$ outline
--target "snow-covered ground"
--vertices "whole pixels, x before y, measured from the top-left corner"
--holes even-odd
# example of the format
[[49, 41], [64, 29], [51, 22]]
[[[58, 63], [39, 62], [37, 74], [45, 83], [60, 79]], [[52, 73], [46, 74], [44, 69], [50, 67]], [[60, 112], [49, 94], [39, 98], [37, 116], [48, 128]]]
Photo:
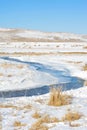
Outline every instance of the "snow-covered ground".
[[[72, 111], [77, 112], [81, 114], [83, 114], [82, 115], [81, 119], [73, 121], [71, 121], [71, 125], [69, 121], [64, 121], [49, 123], [45, 123], [46, 126], [48, 126], [49, 130], [58, 130], [58, 129], [62, 130], [66, 129], [67, 130], [74, 130], [72, 129], [79, 130], [86, 130], [87, 128], [87, 87], [82, 87], [82, 88], [75, 90], [73, 90], [66, 92], [73, 96], [72, 103], [68, 105], [58, 107], [52, 106], [47, 105], [47, 102], [49, 98], [49, 94], [41, 96], [25, 97], [16, 98], [4, 99], [0, 101], [0, 114], [2, 118], [1, 119], [2, 130], [7, 130], [7, 129], [11, 130], [18, 129], [25, 130], [29, 130], [33, 124], [39, 120], [38, 117], [36, 120], [33, 116], [34, 113], [37, 112], [43, 117], [46, 115], [49, 115], [50, 117], [54, 117], [58, 119], [62, 120], [62, 119], [67, 112]], [[22, 123], [15, 126], [16, 122]], [[33, 128], [33, 130], [37, 130], [35, 129]]]
[[[68, 80], [64, 79], [64, 76], [75, 76], [81, 78], [85, 80], [85, 85], [80, 88], [76, 89], [72, 90], [74, 89], [64, 92], [67, 94], [72, 95], [72, 100], [71, 104], [58, 107], [48, 105], [49, 95], [49, 93], [47, 94], [37, 96], [27, 97], [22, 97], [4, 98], [4, 94], [2, 99], [1, 97], [0, 100], [0, 130], [31, 130], [32, 125], [40, 119], [35, 119], [33, 116], [34, 113], [37, 112], [43, 117], [45, 116], [43, 115], [48, 115], [51, 117], [49, 118], [54, 117], [60, 120], [59, 122], [45, 122], [44, 125], [48, 127], [49, 130], [85, 130], [87, 129], [87, 70], [86, 66], [85, 68], [83, 67], [87, 65], [87, 41], [86, 36], [84, 39], [84, 35], [80, 35], [64, 33], [46, 33], [34, 31], [22, 30], [0, 29], [0, 35], [1, 39], [0, 46], [0, 91], [5, 91], [10, 90], [14, 91], [15, 89], [18, 90], [30, 88], [34, 88], [42, 86], [47, 85], [57, 84], [61, 82], [69, 82]], [[62, 119], [67, 112], [68, 111], [74, 111], [82, 114], [81, 118], [79, 120], [71, 121], [72, 122], [67, 121], [63, 121]], [[18, 37], [23, 38], [33, 38], [48, 40], [54, 40], [55, 37], [59, 39], [59, 43], [54, 41], [48, 42], [49, 41], [41, 42], [30, 42], [25, 39], [25, 43], [24, 41], [19, 42], [19, 38], [17, 42], [10, 39], [13, 39], [14, 35]], [[60, 71], [59, 75], [55, 75], [53, 70]], [[39, 127], [38, 129], [33, 128], [33, 130], [39, 130]], [[67, 42], [63, 40], [68, 40], [66, 39], [70, 40]], [[43, 130], [42, 127], [40, 130]], [[73, 38], [73, 43], [72, 41]]]

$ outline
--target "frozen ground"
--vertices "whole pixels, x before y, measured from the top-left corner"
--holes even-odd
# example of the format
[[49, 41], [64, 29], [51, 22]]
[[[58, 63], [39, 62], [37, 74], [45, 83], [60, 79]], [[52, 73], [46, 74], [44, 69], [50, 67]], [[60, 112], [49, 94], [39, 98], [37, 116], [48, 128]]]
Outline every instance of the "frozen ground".
[[[31, 97], [22, 97], [18, 98], [2, 99], [0, 102], [0, 107], [1, 123], [2, 127], [0, 127], [4, 130], [8, 130], [6, 129], [12, 130], [16, 129], [25, 130], [29, 130], [34, 123], [38, 120], [40, 120], [37, 118], [36, 120], [33, 116], [34, 113], [37, 112], [43, 117], [43, 116], [48, 115], [51, 117], [56, 117], [56, 118], [61, 120], [68, 111], [73, 111], [78, 112], [83, 115], [82, 116], [81, 119], [75, 121], [71, 121], [72, 126], [71, 124], [70, 126], [70, 122], [66, 121], [55, 122], [51, 123], [45, 123], [46, 126], [48, 126], [49, 130], [58, 130], [58, 129], [62, 130], [66, 129], [67, 130], [74, 130], [72, 129], [78, 130], [83, 129], [81, 130], [86, 130], [87, 128], [87, 93], [87, 88], [85, 87], [75, 90], [68, 91], [67, 93], [73, 96], [72, 103], [68, 105], [57, 107], [47, 105], [47, 102], [49, 98], [49, 94], [41, 96]], [[16, 126], [15, 123], [15, 122], [19, 122], [22, 123]]]
[[[49, 97], [49, 93], [44, 95], [28, 97], [22, 97], [4, 98], [4, 94], [2, 99], [1, 97], [0, 99], [0, 130], [30, 130], [30, 129], [34, 123], [38, 121], [40, 119], [35, 119], [33, 116], [34, 113], [37, 112], [43, 117], [45, 115], [49, 115], [51, 119], [51, 117], [55, 117], [62, 121], [56, 122], [45, 122], [44, 124], [46, 127], [47, 125], [49, 130], [85, 130], [87, 129], [87, 67], [83, 67], [87, 65], [87, 41], [86, 36], [80, 35], [71, 34], [63, 33], [45, 33], [32, 31], [18, 30], [4, 29], [0, 29], [0, 35], [1, 39], [0, 46], [0, 91], [15, 90], [25, 89], [30, 88], [34, 88], [42, 86], [47, 85], [57, 84], [61, 82], [70, 82], [63, 77], [66, 76], [75, 76], [83, 79], [86, 80], [85, 85], [80, 88], [73, 90], [74, 89], [65, 92], [68, 94], [73, 96], [71, 104], [58, 107], [50, 106], [48, 104]], [[72, 121], [71, 122], [67, 121], [63, 121], [62, 119], [67, 112], [68, 111], [73, 111], [81, 113], [82, 117], [78, 120]], [[19, 42], [19, 39], [15, 39], [18, 40], [14, 42], [13, 38], [14, 34], [19, 37], [19, 36], [25, 38], [33, 38], [46, 40], [45, 42], [39, 42], [35, 41], [31, 42], [25, 40]], [[39, 64], [46, 67], [45, 71], [38, 71]], [[53, 71], [51, 70], [55, 70], [61, 72], [59, 76], [57, 75], [58, 76], [53, 75]], [[23, 62], [21, 62], [20, 62], [12, 60], [5, 60], [4, 57], [7, 57], [18, 60]], [[23, 63], [24, 62], [35, 63], [40, 63], [38, 64], [34, 64], [34, 67], [29, 64]], [[55, 36], [60, 40], [58, 41], [53, 40]], [[50, 40], [49, 39], [54, 41], [48, 42], [47, 40]], [[4, 34], [5, 38], [1, 36]], [[34, 129], [32, 130], [38, 130], [36, 129], [32, 128]], [[68, 38], [68, 42], [66, 42], [67, 40]], [[42, 127], [41, 130], [43, 130]], [[60, 77], [61, 74], [61, 79]]]

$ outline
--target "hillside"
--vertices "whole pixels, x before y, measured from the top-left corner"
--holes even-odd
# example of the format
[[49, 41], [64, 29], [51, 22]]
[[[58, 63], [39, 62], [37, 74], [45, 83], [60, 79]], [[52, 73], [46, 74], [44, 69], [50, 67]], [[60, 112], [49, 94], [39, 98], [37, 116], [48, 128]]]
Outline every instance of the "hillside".
[[81, 35], [70, 33], [57, 33], [45, 32], [35, 31], [20, 29], [4, 29], [0, 28], [0, 42], [83, 42], [87, 41], [87, 36], [85, 35]]

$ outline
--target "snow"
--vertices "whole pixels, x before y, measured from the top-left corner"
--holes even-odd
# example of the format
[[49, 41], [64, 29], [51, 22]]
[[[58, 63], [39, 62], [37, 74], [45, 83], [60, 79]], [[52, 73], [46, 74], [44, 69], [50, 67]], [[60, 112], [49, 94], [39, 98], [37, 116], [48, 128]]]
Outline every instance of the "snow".
[[[22, 65], [15, 62], [16, 63], [11, 62], [13, 63], [9, 62], [11, 63], [7, 62], [4, 62], [4, 60], [1, 60], [0, 65], [1, 63], [0, 68], [1, 66], [0, 71], [0, 73], [4, 74], [2, 76], [1, 74], [0, 81], [1, 83], [0, 90], [13, 90], [18, 89], [16, 90], [20, 89], [27, 88], [25, 89], [30, 88], [28, 89], [41, 86], [48, 85], [56, 83], [58, 83], [58, 82], [57, 78], [54, 77], [47, 73], [43, 72], [44, 73], [40, 72], [39, 72], [33, 68], [31, 70], [30, 66], [26, 65], [22, 66], [22, 69], [21, 66], [19, 65]], [[7, 65], [9, 66], [6, 66]]]
[[0, 28], [0, 31], [10, 31], [12, 29], [7, 28], [9, 29], [5, 28]]
[[56, 37], [62, 39], [68, 39], [66, 40], [73, 39], [78, 39], [82, 40], [85, 39], [80, 36], [82, 35], [79, 35], [71, 33], [72, 34], [68, 33], [48, 33], [37, 31], [33, 31], [27, 30], [29, 31], [25, 31], [17, 34], [17, 36], [25, 37], [30, 38], [28, 37], [33, 38], [41, 38], [39, 39], [43, 38], [48, 39], [46, 38], [50, 39], [54, 39]]
[[[87, 81], [87, 70], [83, 70], [83, 66], [87, 63], [87, 49], [84, 47], [87, 47], [87, 39], [85, 39], [85, 42], [51, 42], [9, 42], [9, 40], [5, 42], [0, 42], [0, 91], [19, 90], [34, 88], [40, 87], [46, 85], [56, 84], [62, 81], [64, 81], [63, 76], [75, 76], [83, 79]], [[67, 112], [68, 111], [75, 111], [80, 113], [83, 115], [79, 120], [71, 121], [71, 125], [69, 121], [62, 121], [55, 123], [45, 123], [45, 125], [49, 127], [49, 130], [86, 130], [87, 128], [87, 85], [85, 85], [80, 88], [76, 89], [72, 89], [65, 92], [65, 93], [70, 95], [72, 96], [72, 100], [71, 104], [66, 105], [57, 107], [51, 106], [48, 105], [49, 95], [49, 93], [42, 95], [27, 97], [26, 96], [22, 97], [4, 98], [4, 94], [3, 96], [0, 100], [0, 129], [5, 130], [15, 130], [13, 129], [29, 130], [31, 127], [38, 119], [33, 118], [32, 116], [36, 111], [40, 113], [42, 115], [40, 116], [48, 115], [52, 117], [55, 117], [61, 120]], [[37, 38], [52, 39], [56, 36], [62, 39], [68, 39], [72, 38], [77, 39], [84, 39], [82, 35], [71, 34], [67, 33], [47, 33], [38, 31], [24, 30], [20, 31], [20, 29], [15, 35], [23, 37]], [[14, 122], [18, 121], [22, 123], [22, 126], [18, 127], [14, 126]], [[53, 71], [52, 70], [60, 71], [61, 77], [57, 75], [53, 75]], [[11, 31], [11, 29], [0, 29], [1, 33], [0, 35], [2, 35], [4, 31], [5, 32]], [[21, 61], [21, 62], [16, 61], [12, 60], [5, 60], [4, 57], [6, 56], [13, 59], [15, 59]], [[45, 68], [40, 71], [38, 68], [41, 67], [40, 65], [47, 67]], [[33, 63], [31, 62], [37, 63], [39, 64], [33, 64], [33, 65], [25, 63], [26, 62]], [[64, 80], [68, 83], [69, 81]], [[28, 106], [30, 105], [31, 107]]]
[[[46, 124], [50, 127], [50, 126], [54, 126], [53, 128], [49, 128], [50, 130], [54, 130], [61, 129], [61, 130], [66, 129], [72, 130], [73, 129], [79, 130], [81, 129], [86, 130], [87, 122], [87, 100], [86, 102], [87, 96], [87, 87], [83, 87], [76, 90], [66, 91], [71, 95], [72, 93], [73, 97], [73, 102], [72, 104], [58, 107], [49, 106], [46, 104], [46, 101], [49, 97], [49, 94], [41, 96], [29, 97], [14, 98], [5, 100], [2, 102], [1, 100], [1, 104], [5, 104], [4, 105], [8, 104], [8, 105], [10, 104], [19, 108], [15, 109], [14, 107], [6, 108], [3, 109], [2, 107], [0, 110], [1, 115], [2, 113], [3, 119], [2, 125], [4, 130], [8, 129], [6, 128], [13, 130], [14, 128], [13, 124], [14, 124], [15, 121], [19, 121], [26, 125], [22, 128], [20, 129], [26, 129], [26, 130], [30, 128], [32, 124], [37, 120], [33, 118], [32, 119], [32, 114], [36, 111], [38, 111], [41, 115], [45, 115], [47, 114], [53, 117], [55, 117], [59, 119], [61, 119], [65, 114], [68, 110], [69, 109], [79, 112], [85, 116], [80, 117], [82, 118], [81, 119], [74, 121], [70, 122], [75, 125], [75, 124], [79, 124], [79, 126], [77, 127], [71, 127], [69, 124], [69, 122], [62, 122], [50, 124]], [[42, 104], [38, 102], [35, 101], [39, 99], [43, 99], [45, 102], [44, 104]], [[24, 106], [31, 104], [30, 105], [33, 107], [29, 109], [24, 108]], [[7, 119], [8, 117], [8, 121]], [[23, 107], [23, 110], [22, 108]]]

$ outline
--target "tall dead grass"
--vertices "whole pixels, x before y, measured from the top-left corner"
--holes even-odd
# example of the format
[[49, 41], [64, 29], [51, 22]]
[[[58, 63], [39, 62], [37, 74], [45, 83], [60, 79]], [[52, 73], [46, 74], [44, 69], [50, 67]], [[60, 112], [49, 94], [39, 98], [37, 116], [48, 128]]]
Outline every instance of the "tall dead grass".
[[50, 96], [49, 100], [48, 105], [55, 106], [60, 106], [70, 104], [71, 102], [72, 97], [68, 95], [63, 93], [61, 88], [55, 89], [57, 88], [52, 88], [50, 92]]

